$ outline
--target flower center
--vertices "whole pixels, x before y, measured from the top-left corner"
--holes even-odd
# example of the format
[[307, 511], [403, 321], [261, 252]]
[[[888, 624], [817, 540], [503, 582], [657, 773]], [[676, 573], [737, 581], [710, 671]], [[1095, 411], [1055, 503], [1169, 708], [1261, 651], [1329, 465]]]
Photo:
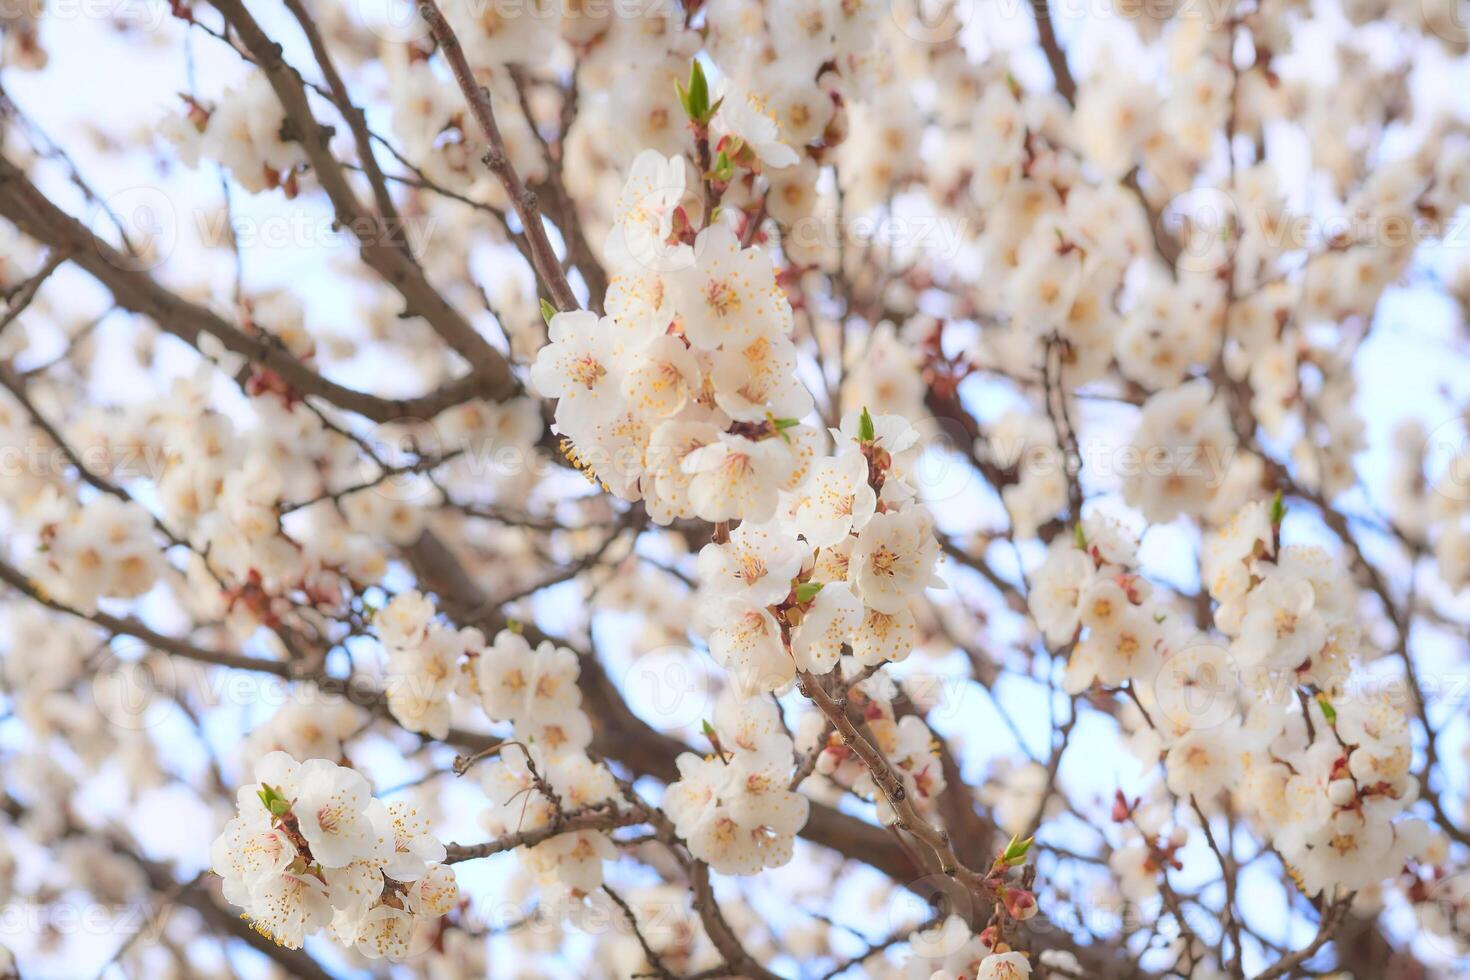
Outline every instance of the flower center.
[[890, 577], [895, 576], [900, 558], [899, 554], [884, 546], [877, 549], [873, 554], [871, 560], [872, 570], [876, 573]]
[[589, 356], [584, 356], [573, 363], [570, 374], [574, 381], [591, 391], [607, 373], [606, 368], [597, 360]]
[[714, 311], [721, 316], [728, 316], [740, 307], [738, 293], [724, 281], [711, 281], [706, 286], [704, 291], [707, 304]]

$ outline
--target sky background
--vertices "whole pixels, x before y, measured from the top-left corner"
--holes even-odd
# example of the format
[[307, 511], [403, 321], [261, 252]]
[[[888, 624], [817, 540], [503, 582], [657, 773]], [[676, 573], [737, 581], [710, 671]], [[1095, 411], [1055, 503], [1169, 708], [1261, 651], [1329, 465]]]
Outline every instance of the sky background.
[[[13, 101], [70, 155], [99, 193], [131, 221], [161, 220], [171, 248], [156, 273], [165, 283], [185, 287], [207, 276], [218, 295], [227, 297], [235, 266], [227, 251], [201, 249], [198, 240], [220, 205], [220, 182], [215, 168], [161, 170], [148, 145], [161, 117], [179, 107], [179, 93], [192, 91], [209, 100], [242, 76], [242, 63], [220, 43], [197, 32], [185, 43], [165, 4], [127, 0], [107, 8], [132, 30], [93, 16], [50, 15], [41, 28], [51, 63], [42, 73], [6, 71], [0, 78]], [[1344, 508], [1368, 516], [1383, 508], [1390, 435], [1401, 418], [1418, 417], [1434, 432], [1470, 397], [1461, 312], [1436, 287], [1464, 264], [1470, 231], [1457, 220], [1455, 240], [1425, 249], [1409, 283], [1390, 292], [1358, 360], [1358, 408], [1367, 423], [1369, 447], [1358, 459], [1365, 488], [1344, 498]], [[330, 215], [322, 199], [233, 194], [234, 219], [239, 227], [318, 229], [283, 247], [251, 247], [243, 263], [246, 291], [287, 288], [305, 302], [312, 330], [355, 334], [361, 293], [333, 271], [356, 250], [327, 240]], [[940, 673], [952, 704], [933, 715], [935, 727], [960, 745], [972, 784], [999, 758], [1044, 757], [1048, 749], [1052, 697], [1044, 679], [1008, 675], [995, 693], [1019, 727], [1020, 741], [996, 712], [990, 694], [963, 680], [962, 657], [916, 657], [891, 669], [898, 676], [917, 670]], [[710, 703], [699, 688], [716, 673], [702, 653], [632, 657], [630, 624], [609, 617], [596, 634], [614, 676], [637, 677], [628, 689], [635, 709], [661, 727], [681, 727], [692, 742]], [[903, 916], [923, 917], [910, 898], [873, 910], [878, 876], [861, 872], [844, 878], [844, 892], [830, 896], [803, 866], [798, 862], [763, 877], [748, 892], [756, 907], [778, 916], [831, 899], [830, 912], [876, 939]], [[149, 793], [129, 821], [153, 857], [179, 861], [182, 874], [202, 866], [218, 817], [182, 788]], [[1120, 746], [1112, 721], [1084, 711], [1060, 777], [1075, 798], [1108, 800], [1116, 788], [1135, 795], [1153, 778]], [[1426, 627], [1414, 636], [1426, 680], [1442, 679], [1446, 692], [1430, 709], [1444, 723], [1441, 752], [1454, 783], [1451, 799], [1464, 799], [1467, 698], [1465, 639]], [[1111, 51], [1116, 62], [1149, 75], [1161, 66], [1093, 3], [1063, 3], [1060, 32], [1079, 78]], [[949, 460], [929, 459], [926, 483], [942, 527], [954, 532], [1002, 526], [999, 502]], [[154, 397], [156, 382], [145, 383], [126, 356], [132, 325], [119, 313], [101, 327], [96, 398], [121, 403]], [[1030, 17], [1012, 3], [975, 3], [965, 40], [976, 53], [1020, 45], [1030, 38]], [[62, 958], [30, 959], [25, 934], [0, 936], [19, 955], [27, 976], [91, 976], [125, 934], [73, 945]], [[1462, 117], [1470, 110], [1470, 72], [1432, 55], [1417, 62], [1411, 79], [1416, 95]], [[1295, 944], [1308, 940], [1316, 927], [1282, 908], [1280, 887], [1251, 884], [1248, 870], [1243, 903], [1246, 916], [1265, 933]], [[1193, 536], [1180, 525], [1153, 527], [1143, 539], [1143, 556], [1173, 584], [1193, 588]], [[443, 839], [483, 840], [475, 815], [484, 804], [477, 788], [445, 776]], [[230, 763], [240, 735], [271, 712], [270, 704], [225, 705], [211, 716], [206, 733], [216, 753]], [[153, 721], [180, 772], [197, 772], [206, 758], [185, 719], [164, 709]], [[458, 866], [462, 891], [481, 900], [505, 888], [516, 859], [504, 856]], [[355, 757], [380, 787], [396, 786], [419, 771], [401, 761], [398, 745], [382, 740]], [[64, 269], [52, 287], [82, 314], [106, 308], [105, 294], [83, 275]], [[1110, 441], [1126, 439], [1132, 412], [1101, 407], [1089, 414], [1086, 436]], [[100, 232], [107, 222], [50, 168], [41, 186]], [[396, 395], [401, 384], [389, 365], [369, 357], [354, 363], [348, 380]], [[965, 396], [979, 418], [994, 418], [1016, 399], [1002, 386], [976, 385]], [[286, 44], [288, 60], [305, 67], [300, 40], [270, 3], [257, 12], [267, 30]], [[537, 602], [549, 626], [564, 618], [580, 594], [570, 585], [547, 591]], [[1321, 50], [1331, 31], [1323, 28], [1283, 71], [1329, 72]], [[36, 326], [20, 366], [47, 360], [60, 349], [60, 338]], [[194, 362], [181, 346], [166, 340], [155, 376], [188, 372]], [[1331, 542], [1306, 514], [1288, 516], [1287, 542]], [[1048, 73], [1039, 52], [1016, 56], [1016, 72], [1026, 83], [1044, 87]], [[1056, 841], [1092, 847], [1096, 832], [1074, 820], [1060, 827]], [[983, 605], [989, 601], [972, 577], [948, 567], [950, 585]], [[1271, 138], [1286, 160], [1308, 160], [1301, 138], [1284, 132]], [[1115, 485], [1083, 475], [1104, 509], [1119, 511]], [[1292, 198], [1296, 208], [1320, 212], [1320, 197], [1304, 184]], [[1187, 888], [1192, 870], [1215, 867], [1202, 845], [1179, 878]], [[222, 378], [217, 398], [238, 411], [240, 394]], [[1000, 649], [1021, 633], [1002, 622], [990, 647]], [[390, 130], [381, 100], [368, 111], [374, 130]], [[1465, 611], [1468, 599], [1436, 595], [1441, 608]], [[263, 961], [244, 953], [236, 965], [249, 976]], [[104, 780], [92, 789], [103, 812], [111, 788]], [[609, 876], [631, 881], [636, 867], [625, 861]], [[485, 903], [505, 921], [515, 917], [510, 905]], [[334, 960], [320, 939], [310, 947], [327, 964]], [[1012, 568], [1015, 560], [998, 544], [997, 565]], [[1405, 937], [1413, 928], [1406, 913], [1393, 919]], [[0, 740], [23, 737], [10, 725], [0, 727]], [[453, 751], [435, 750], [431, 757], [446, 767]], [[487, 254], [485, 262], [515, 261], [504, 254]], [[1385, 31], [1383, 57], [1395, 53]], [[509, 955], [499, 940], [491, 956]]]

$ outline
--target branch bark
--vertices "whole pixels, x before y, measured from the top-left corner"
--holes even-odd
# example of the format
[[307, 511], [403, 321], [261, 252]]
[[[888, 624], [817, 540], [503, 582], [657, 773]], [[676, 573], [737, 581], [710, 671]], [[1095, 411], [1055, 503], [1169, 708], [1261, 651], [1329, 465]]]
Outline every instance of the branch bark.
[[[401, 244], [402, 228], [392, 230], [360, 204], [347, 179], [345, 170], [332, 154], [329, 144], [330, 132], [314, 117], [301, 76], [283, 59], [281, 47], [264, 33], [241, 0], [214, 0], [213, 4], [238, 35], [267, 78], [284, 109], [293, 134], [305, 150], [318, 182], [332, 203], [338, 223], [347, 227], [357, 239], [363, 262], [400, 293], [406, 304], [406, 313], [422, 316], [449, 345], [468, 361], [476, 374], [483, 375], [488, 386], [497, 388], [513, 383], [508, 362], [428, 281], [424, 271]], [[372, 165], [370, 150], [363, 166]], [[351, 115], [350, 103], [342, 111]]]
[[500, 402], [517, 393], [519, 385], [509, 372], [464, 376], [420, 397], [404, 399], [385, 398], [352, 389], [322, 377], [266, 334], [250, 336], [209, 309], [185, 299], [163, 287], [133, 259], [93, 234], [85, 225], [53, 204], [12, 161], [0, 156], [0, 213], [26, 234], [49, 247], [68, 252], [74, 264], [92, 276], [110, 292], [117, 307], [148, 317], [166, 332], [197, 348], [202, 334], [214, 337], [223, 347], [280, 376], [292, 388], [379, 423], [405, 418], [430, 418], [447, 409], [479, 396]]
[[526, 187], [514, 167], [494, 115], [489, 91], [478, 84], [454, 32], [433, 0], [419, 0], [419, 12], [429, 26], [442, 54], [491, 148], [483, 160], [501, 182], [522, 225], [529, 245], [536, 274], [557, 310], [565, 312], [580, 308], [560, 262], [547, 236], [537, 196]]

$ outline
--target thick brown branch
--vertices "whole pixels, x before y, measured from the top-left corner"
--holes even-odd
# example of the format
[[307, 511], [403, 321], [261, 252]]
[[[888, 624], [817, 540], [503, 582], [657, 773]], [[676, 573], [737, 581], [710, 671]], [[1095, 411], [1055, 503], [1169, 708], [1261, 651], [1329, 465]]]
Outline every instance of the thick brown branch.
[[[307, 154], [317, 179], [332, 203], [338, 223], [347, 227], [357, 239], [363, 261], [398, 291], [407, 305], [407, 313], [423, 317], [449, 345], [464, 357], [490, 388], [500, 389], [514, 384], [508, 362], [428, 281], [424, 272], [397, 240], [405, 230], [389, 228], [362, 207], [347, 180], [344, 168], [331, 152], [328, 130], [314, 117], [302, 78], [283, 58], [280, 46], [265, 34], [241, 0], [217, 0], [212, 4], [226, 18], [267, 78], [285, 111], [290, 129]], [[370, 151], [363, 165], [372, 159]]]
[[[372, 138], [364, 113], [352, 101], [346, 86], [331, 57], [317, 24], [299, 0], [286, 0], [286, 5], [301, 26], [336, 106], [351, 130], [362, 170], [369, 180], [381, 220], [380, 227], [392, 231], [405, 232], [405, 226], [388, 189], [387, 180], [373, 153]], [[395, 234], [388, 236], [392, 244], [401, 249], [413, 261], [406, 239]]]
[[739, 976], [763, 980], [781, 980], [778, 976], [760, 966], [743, 947], [721, 911], [714, 895], [708, 866], [702, 861], [694, 860], [690, 869], [694, 909], [700, 916], [706, 932], [729, 966]]
[[133, 260], [93, 234], [87, 227], [48, 200], [13, 162], [0, 156], [0, 213], [31, 237], [52, 248], [69, 251], [72, 261], [108, 289], [119, 308], [151, 318], [162, 330], [198, 348], [200, 335], [213, 336], [224, 348], [270, 370], [301, 394], [318, 396], [340, 408], [379, 422], [405, 418], [431, 418], [443, 410], [479, 396], [499, 401], [514, 395], [518, 386], [511, 374], [463, 377], [425, 395], [408, 399], [389, 399], [357, 391], [322, 377], [297, 359], [266, 333], [250, 336], [205, 307], [189, 301], [163, 287]]
[[861, 758], [896, 816], [896, 825], [921, 841], [937, 858], [942, 873], [956, 879], [978, 898], [988, 901], [994, 898], [996, 888], [986, 877], [965, 866], [956, 856], [947, 833], [935, 827], [916, 807], [901, 778], [878, 749], [858, 729], [843, 706], [838, 704], [826, 691], [816, 677], [808, 673], [800, 673], [798, 679], [801, 691], [826, 717], [844, 743]]
[[501, 182], [523, 227], [531, 252], [536, 274], [558, 311], [571, 311], [580, 307], [558, 258], [547, 236], [536, 195], [527, 189], [513, 165], [493, 112], [490, 93], [477, 82], [455, 34], [433, 0], [420, 0], [419, 11], [429, 26], [451, 71], [490, 146], [484, 161]]
[[504, 835], [488, 842], [472, 845], [450, 844], [446, 846], [446, 863], [456, 863], [506, 852], [524, 846], [533, 846], [563, 834], [587, 830], [607, 831], [649, 822], [651, 817], [651, 809], [639, 803], [621, 809], [599, 805], [576, 811], [568, 811], [561, 819], [543, 827]]
[[1053, 75], [1056, 90], [1070, 106], [1076, 103], [1077, 86], [1056, 33], [1052, 13], [1048, 0], [1030, 0], [1036, 26], [1039, 42]]

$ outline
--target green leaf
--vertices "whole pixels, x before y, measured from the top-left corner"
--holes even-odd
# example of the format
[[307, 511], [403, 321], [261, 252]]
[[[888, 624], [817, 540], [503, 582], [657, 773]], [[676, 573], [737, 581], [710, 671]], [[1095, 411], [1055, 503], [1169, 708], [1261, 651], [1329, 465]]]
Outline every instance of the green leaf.
[[547, 299], [543, 298], [540, 301], [540, 309], [544, 322], [549, 325], [552, 319], [558, 311]]
[[821, 591], [825, 583], [812, 581], [808, 581], [797, 584], [794, 590], [795, 599], [800, 603], [806, 603], [812, 601]]
[[727, 152], [722, 149], [711, 164], [711, 177], [718, 182], [727, 183], [733, 178], [735, 170], [734, 165]]
[[691, 107], [699, 118], [707, 121], [710, 113], [710, 96], [708, 84], [700, 61], [696, 58], [692, 60], [691, 65], [689, 84], [689, 93]]
[[711, 741], [716, 741], [718, 737], [716, 731], [712, 725], [708, 720], [702, 720], [702, 734]]
[[1337, 712], [1325, 694], [1318, 694], [1316, 700], [1328, 724], [1335, 725], [1337, 717]]
[[1017, 836], [1012, 836], [1002, 856], [1004, 863], [1010, 866], [1016, 866], [1024, 863], [1034, 838], [1030, 837], [1022, 840]]
[[690, 120], [699, 125], [706, 125], [714, 112], [710, 105], [708, 84], [700, 61], [696, 58], [691, 63], [689, 79], [687, 84], [676, 83], [676, 87], [681, 104]]
[[261, 788], [257, 791], [257, 795], [268, 812], [275, 816], [282, 816], [290, 812], [291, 806], [290, 802], [276, 789], [267, 784], [261, 784]]
[[1278, 489], [1272, 499], [1269, 514], [1269, 518], [1272, 526], [1279, 526], [1284, 518], [1286, 511], [1282, 492]]
[[521, 634], [523, 631], [523, 625], [519, 620], [513, 619], [508, 619], [505, 628], [513, 634]]
[[876, 437], [874, 422], [867, 408], [865, 406], [860, 414], [858, 433], [859, 441], [865, 443], [870, 443], [874, 441]]
[[776, 418], [768, 413], [766, 417], [768, 424], [774, 429], [774, 434], [778, 436], [787, 444], [791, 444], [791, 438], [787, 431], [800, 424], [798, 420], [790, 418]]
[[1087, 551], [1088, 543], [1082, 524], [1078, 523], [1074, 525], [1074, 543], [1077, 548], [1081, 550]]

